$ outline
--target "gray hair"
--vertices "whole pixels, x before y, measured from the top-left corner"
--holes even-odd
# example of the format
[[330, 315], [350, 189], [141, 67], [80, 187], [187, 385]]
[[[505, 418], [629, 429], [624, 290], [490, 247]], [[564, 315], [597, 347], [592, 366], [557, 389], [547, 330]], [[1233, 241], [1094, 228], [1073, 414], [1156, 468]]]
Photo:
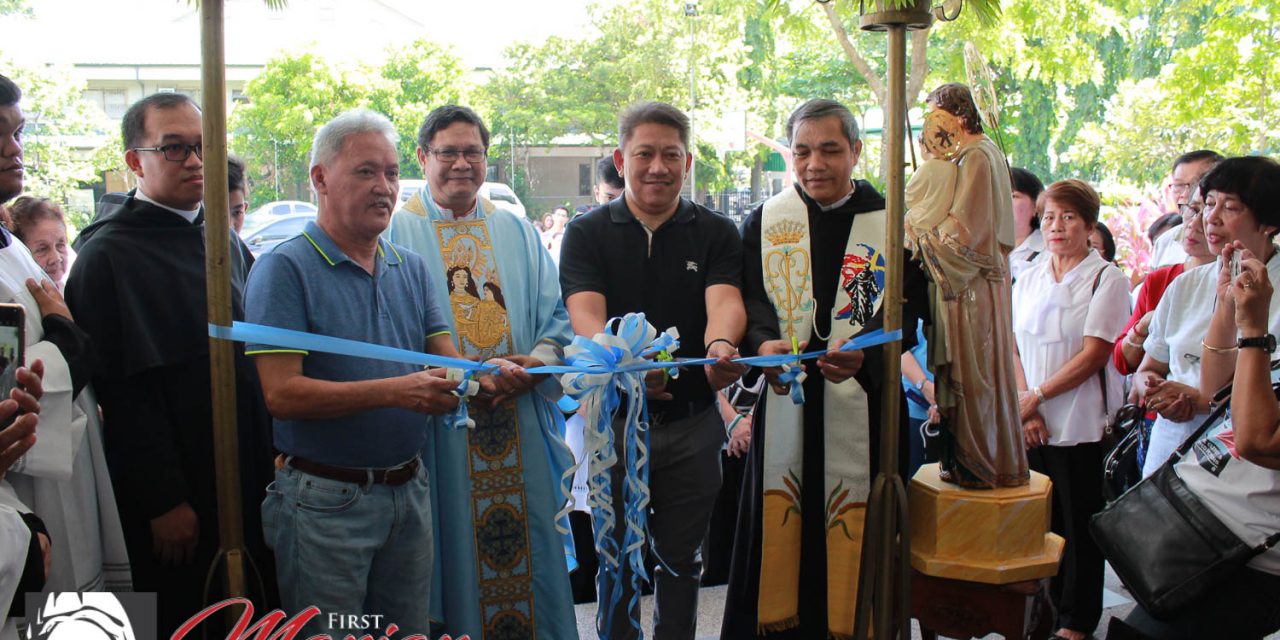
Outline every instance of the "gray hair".
[[795, 131], [802, 121], [819, 119], [830, 116], [834, 116], [839, 118], [845, 135], [848, 139], [851, 147], [855, 146], [860, 139], [859, 128], [852, 112], [846, 107], [838, 102], [827, 99], [813, 99], [804, 103], [793, 112], [787, 122], [787, 134], [789, 139], [794, 140]]
[[317, 131], [312, 146], [309, 170], [317, 166], [327, 164], [340, 152], [349, 136], [362, 133], [377, 133], [383, 135], [394, 147], [398, 147], [399, 136], [393, 124], [384, 115], [368, 109], [353, 109], [345, 112], [335, 117]]

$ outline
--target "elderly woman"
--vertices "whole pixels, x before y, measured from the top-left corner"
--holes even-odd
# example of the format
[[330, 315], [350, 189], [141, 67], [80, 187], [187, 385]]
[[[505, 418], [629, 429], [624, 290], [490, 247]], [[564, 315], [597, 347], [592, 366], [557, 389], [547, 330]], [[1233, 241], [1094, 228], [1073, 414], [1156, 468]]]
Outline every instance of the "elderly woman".
[[70, 266], [66, 224], [62, 210], [47, 198], [24, 196], [12, 202], [9, 207], [13, 234], [22, 241], [35, 261], [50, 278], [61, 289]]
[[1213, 261], [1216, 253], [1207, 242], [1204, 234], [1203, 215], [1204, 200], [1198, 186], [1188, 203], [1180, 206], [1180, 213], [1184, 229], [1182, 247], [1189, 257], [1182, 263], [1158, 268], [1148, 274], [1136, 299], [1133, 311], [1123, 333], [1117, 339], [1113, 352], [1113, 363], [1120, 374], [1128, 375], [1136, 372], [1146, 353], [1144, 343], [1150, 333], [1150, 324], [1157, 305], [1174, 279], [1186, 272]]
[[[1214, 308], [1219, 266], [1209, 265], [1188, 271], [1170, 285], [1153, 315], [1149, 335], [1144, 342], [1146, 354], [1136, 376], [1135, 385], [1150, 408], [1159, 414], [1153, 427], [1143, 471], [1145, 477], [1154, 472], [1207, 416], [1212, 393], [1200, 392], [1202, 347]], [[1261, 158], [1234, 158], [1221, 172], [1216, 168], [1204, 177], [1214, 176], [1214, 182], [1202, 181], [1201, 190], [1205, 197], [1204, 228], [1208, 248], [1215, 255], [1222, 253], [1228, 245], [1237, 242], [1265, 262], [1276, 253], [1271, 241], [1280, 225], [1280, 215], [1274, 214], [1275, 203], [1259, 201], [1250, 193], [1250, 201], [1267, 215], [1259, 214], [1242, 199], [1248, 189], [1247, 179], [1271, 161]], [[1228, 264], [1232, 259], [1229, 253], [1223, 260]], [[1220, 387], [1229, 375], [1218, 380]]]
[[1107, 367], [1114, 341], [1129, 315], [1129, 283], [1120, 270], [1090, 249], [1089, 237], [1099, 218], [1099, 196], [1089, 185], [1078, 180], [1065, 180], [1051, 184], [1040, 197], [1041, 226], [1049, 257], [1024, 271], [1013, 289], [1014, 330], [1022, 370], [1019, 377], [1020, 409], [1031, 468], [1049, 476], [1053, 483], [1052, 529], [1064, 537], [1066, 542], [1060, 573], [1051, 582], [1051, 595], [1058, 613], [1056, 637], [1076, 640], [1087, 638], [1096, 627], [1102, 611], [1103, 557], [1087, 530], [1088, 519], [1102, 507], [1101, 473], [1103, 453], [1100, 441], [1107, 414], [1120, 406], [1123, 380]]
[[[1207, 429], [1175, 467], [1176, 474], [1221, 522], [1245, 543], [1255, 547], [1280, 531], [1280, 409], [1272, 389], [1278, 374], [1271, 369], [1276, 334], [1280, 332], [1280, 301], [1273, 294], [1280, 277], [1280, 265], [1274, 245], [1252, 241], [1250, 232], [1269, 230], [1268, 239], [1280, 225], [1280, 164], [1264, 158], [1251, 157], [1227, 159], [1205, 177], [1201, 184], [1206, 193], [1206, 224], [1211, 235], [1227, 227], [1242, 236], [1222, 249], [1223, 261], [1209, 269], [1214, 276], [1216, 306], [1201, 348], [1202, 366], [1201, 394], [1211, 395], [1228, 380], [1234, 383], [1227, 419]], [[1157, 619], [1138, 605], [1124, 622], [1153, 638], [1261, 638], [1280, 629], [1280, 549], [1279, 545], [1253, 557], [1245, 568], [1211, 589], [1205, 597], [1164, 620]], [[1230, 257], [1238, 251], [1241, 257], [1239, 275], [1233, 278]]]

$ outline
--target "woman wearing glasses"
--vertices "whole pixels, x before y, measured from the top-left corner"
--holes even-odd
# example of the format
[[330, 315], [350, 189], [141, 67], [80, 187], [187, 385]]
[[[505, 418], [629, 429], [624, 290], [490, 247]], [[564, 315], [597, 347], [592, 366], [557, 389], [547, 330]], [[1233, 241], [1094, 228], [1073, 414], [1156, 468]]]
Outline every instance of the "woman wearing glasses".
[[1188, 203], [1180, 205], [1179, 209], [1184, 227], [1182, 246], [1188, 257], [1184, 262], [1158, 268], [1148, 274], [1136, 299], [1133, 312], [1122, 334], [1116, 340], [1113, 355], [1113, 363], [1121, 374], [1128, 375], [1136, 372], [1146, 352], [1143, 343], [1150, 332], [1150, 324], [1155, 308], [1174, 279], [1186, 272], [1213, 261], [1215, 255], [1205, 240], [1202, 214], [1204, 202], [1200, 189], [1196, 187]]
[[[1146, 354], [1133, 382], [1149, 408], [1159, 414], [1153, 427], [1143, 471], [1144, 477], [1154, 472], [1209, 413], [1210, 394], [1200, 391], [1202, 347], [1215, 305], [1218, 265], [1214, 263], [1189, 270], [1171, 284], [1158, 304], [1150, 324], [1150, 333], [1144, 342]], [[1276, 252], [1271, 243], [1280, 222], [1247, 203], [1253, 192], [1241, 182], [1253, 170], [1252, 165], [1267, 160], [1259, 158], [1233, 158], [1220, 164], [1206, 175], [1201, 184], [1205, 205], [1203, 213], [1205, 240], [1212, 255], [1219, 256], [1231, 242], [1238, 242], [1266, 263]]]
[[[1206, 232], [1211, 238], [1227, 228], [1238, 237], [1223, 248], [1220, 262], [1197, 270], [1210, 273], [1216, 297], [1214, 315], [1203, 338], [1201, 394], [1211, 395], [1227, 382], [1234, 383], [1229, 412], [1221, 422], [1210, 426], [1173, 467], [1186, 489], [1241, 541], [1256, 548], [1280, 532], [1280, 411], [1272, 388], [1280, 374], [1272, 369], [1276, 333], [1280, 331], [1280, 301], [1273, 293], [1280, 276], [1280, 262], [1271, 241], [1280, 225], [1280, 164], [1264, 157], [1226, 159], [1200, 183], [1206, 194]], [[1280, 546], [1273, 546], [1250, 558], [1246, 566], [1217, 583], [1200, 598], [1160, 618], [1137, 605], [1123, 622], [1114, 619], [1108, 637], [1121, 637], [1117, 627], [1136, 629], [1143, 637], [1164, 640], [1191, 638], [1262, 638], [1280, 629]], [[1238, 276], [1231, 262], [1238, 254]]]

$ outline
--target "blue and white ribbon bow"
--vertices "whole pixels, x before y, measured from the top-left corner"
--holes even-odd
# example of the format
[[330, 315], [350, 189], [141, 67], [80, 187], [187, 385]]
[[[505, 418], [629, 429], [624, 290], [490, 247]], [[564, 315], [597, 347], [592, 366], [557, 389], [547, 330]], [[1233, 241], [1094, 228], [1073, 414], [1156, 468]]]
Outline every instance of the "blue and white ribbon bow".
[[[571, 369], [561, 380], [563, 390], [581, 404], [586, 426], [584, 437], [584, 459], [589, 465], [589, 497], [595, 528], [595, 541], [601, 564], [597, 587], [601, 605], [598, 610], [599, 629], [611, 629], [624, 588], [623, 565], [630, 568], [631, 602], [624, 608], [633, 628], [639, 631], [638, 606], [641, 580], [647, 580], [643, 551], [647, 533], [648, 479], [648, 420], [645, 373], [656, 368], [648, 358], [678, 349], [678, 335], [673, 328], [659, 334], [639, 313], [629, 314], [590, 340], [578, 336], [565, 350], [565, 369]], [[623, 487], [612, 487], [610, 468], [618, 463], [612, 422], [625, 394], [627, 405], [622, 433], [625, 476]], [[614, 507], [615, 492], [620, 492], [624, 509], [620, 522]], [[625, 527], [619, 545], [614, 533], [618, 526]]]

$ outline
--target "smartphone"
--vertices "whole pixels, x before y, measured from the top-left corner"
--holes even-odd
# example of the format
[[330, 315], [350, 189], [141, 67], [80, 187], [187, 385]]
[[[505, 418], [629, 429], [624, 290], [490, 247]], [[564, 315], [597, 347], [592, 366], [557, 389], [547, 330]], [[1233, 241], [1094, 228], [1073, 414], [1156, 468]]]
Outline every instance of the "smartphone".
[[1233, 284], [1240, 274], [1241, 270], [1241, 250], [1237, 250], [1233, 252], [1230, 264], [1231, 282]]
[[0, 304], [0, 400], [8, 398], [12, 389], [17, 385], [16, 372], [18, 367], [24, 366], [25, 358], [25, 308], [18, 304]]

